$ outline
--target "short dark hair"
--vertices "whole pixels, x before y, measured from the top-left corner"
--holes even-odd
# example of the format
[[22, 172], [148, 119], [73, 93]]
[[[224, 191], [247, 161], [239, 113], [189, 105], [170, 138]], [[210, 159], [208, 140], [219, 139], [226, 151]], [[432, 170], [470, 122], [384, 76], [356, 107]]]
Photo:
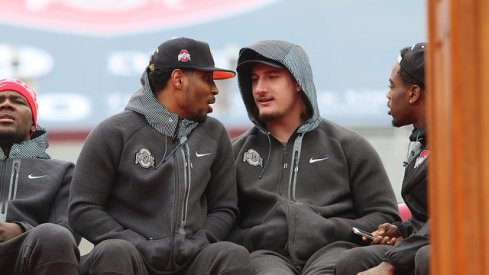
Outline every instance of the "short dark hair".
[[422, 83], [416, 80], [412, 77], [400, 67], [398, 74], [405, 85], [418, 85], [423, 91], [425, 88], [425, 87], [424, 83]]
[[167, 84], [168, 81], [171, 77], [172, 72], [176, 69], [180, 69], [183, 73], [187, 73], [196, 70], [185, 68], [186, 69], [176, 68], [165, 68], [152, 70], [148, 68], [148, 76], [150, 87], [152, 91], [155, 96], [162, 90], [164, 89]]
[[148, 78], [151, 90], [155, 96], [159, 93], [159, 91], [163, 90], [171, 76], [173, 69], [162, 69], [150, 70], [148, 67]]

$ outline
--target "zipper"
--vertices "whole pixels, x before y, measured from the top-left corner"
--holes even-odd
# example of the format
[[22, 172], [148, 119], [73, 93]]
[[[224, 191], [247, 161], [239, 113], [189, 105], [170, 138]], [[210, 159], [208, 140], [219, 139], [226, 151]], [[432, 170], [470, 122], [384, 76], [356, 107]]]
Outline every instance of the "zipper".
[[[174, 210], [173, 221], [171, 231], [172, 233], [170, 253], [169, 260], [170, 258], [170, 268], [173, 270], [177, 267], [174, 260], [175, 256], [175, 244], [176, 230], [178, 223], [179, 204], [180, 192], [179, 175], [177, 172], [173, 175], [175, 175], [174, 184], [175, 193], [174, 194]], [[173, 161], [175, 165], [175, 171], [179, 171], [180, 171], [180, 168], [177, 155], [173, 153], [181, 146], [184, 145], [188, 152], [188, 144], [186, 144], [187, 138], [185, 136], [180, 138], [178, 146], [174, 149], [168, 157], [172, 157]], [[185, 166], [187, 162], [184, 149], [182, 147], [182, 151], [184, 155], [184, 165], [184, 169], [188, 169]], [[185, 194], [186, 190], [185, 189], [184, 196], [189, 196]], [[180, 231], [182, 227], [182, 225], [179, 229], [179, 233]], [[184, 182], [184, 186], [188, 184]]]
[[188, 210], [188, 205], [191, 187], [191, 172], [192, 164], [190, 160], [190, 152], [188, 144], [185, 144], [184, 148], [182, 148], [182, 153], [184, 161], [184, 199], [182, 207], [181, 221], [179, 231], [180, 234], [185, 235], [185, 227], [187, 218]]
[[[173, 218], [171, 231], [172, 239], [171, 237], [170, 257], [169, 255], [170, 263], [170, 267], [172, 270], [175, 269], [176, 264], [173, 262], [175, 251], [175, 235], [177, 224], [177, 218], [178, 210], [179, 202], [178, 204], [179, 198], [179, 178], [178, 173], [174, 173], [174, 205]], [[175, 154], [172, 153], [169, 157], [173, 157], [172, 158], [175, 164], [175, 171], [180, 171], [179, 166], [178, 159]]]
[[283, 163], [280, 178], [279, 184], [280, 183], [278, 192], [281, 196], [285, 196], [284, 193], [284, 184], [285, 186], [284, 180], [284, 176], [288, 167], [287, 162], [287, 146], [283, 146], [282, 144], [283, 149], [282, 162]]
[[299, 162], [302, 143], [303, 135], [305, 134], [301, 133], [296, 137], [294, 141], [293, 150], [293, 156], [291, 161], [291, 165], [289, 183], [289, 198], [292, 202], [296, 202], [296, 190], [297, 176], [299, 169]]
[[[17, 188], [18, 184], [19, 170], [21, 160], [14, 160], [12, 164], [12, 168], [10, 174], [10, 179], [7, 184], [0, 184], [0, 198], [1, 206], [0, 213], [0, 221], [6, 221], [8, 208], [8, 204], [10, 200], [14, 200], [16, 197]], [[7, 165], [2, 165], [2, 175], [6, 175], [5, 170], [7, 170]], [[4, 189], [7, 185], [9, 189]], [[4, 180], [1, 181], [4, 182]]]
[[0, 222], [5, 221], [6, 221], [6, 210], [8, 198], [8, 190], [6, 190], [6, 186], [9, 186], [9, 182], [5, 179], [7, 179], [7, 172], [6, 174], [8, 159], [6, 160], [1, 162], [0, 186]]
[[289, 192], [289, 199], [294, 202], [295, 202], [295, 196], [296, 178], [298, 170], [298, 157], [299, 153], [298, 151], [294, 151], [294, 155], [292, 161], [291, 175], [290, 179]]

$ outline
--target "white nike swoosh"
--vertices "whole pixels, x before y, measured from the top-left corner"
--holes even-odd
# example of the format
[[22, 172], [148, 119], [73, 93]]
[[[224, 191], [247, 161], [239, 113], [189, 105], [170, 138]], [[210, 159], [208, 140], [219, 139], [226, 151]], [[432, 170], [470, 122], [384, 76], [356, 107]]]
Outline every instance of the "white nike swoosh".
[[197, 157], [201, 157], [213, 154], [211, 153], [204, 153], [200, 154], [196, 152], [197, 153], [195, 153]]
[[36, 179], [46, 177], [47, 175], [34, 176], [31, 174], [29, 174], [28, 177], [30, 179]]
[[311, 157], [309, 161], [309, 163], [313, 163], [321, 161], [329, 159], [327, 158], [329, 157], [315, 159]]

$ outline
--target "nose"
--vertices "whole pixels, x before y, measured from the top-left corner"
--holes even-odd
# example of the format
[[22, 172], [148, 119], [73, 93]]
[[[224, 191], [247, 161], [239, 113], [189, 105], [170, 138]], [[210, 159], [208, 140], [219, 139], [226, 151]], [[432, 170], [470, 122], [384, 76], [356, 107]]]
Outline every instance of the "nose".
[[0, 97], [0, 108], [4, 108], [8, 107], [13, 108], [13, 106], [12, 101], [5, 97]]
[[266, 86], [264, 81], [260, 79], [256, 79], [253, 83], [253, 87], [252, 88], [254, 93], [260, 93], [266, 91]]
[[219, 92], [219, 90], [214, 80], [211, 83], [211, 92], [213, 95], [217, 95]]
[[391, 96], [391, 91], [390, 88], [386, 94], [386, 98], [390, 100]]

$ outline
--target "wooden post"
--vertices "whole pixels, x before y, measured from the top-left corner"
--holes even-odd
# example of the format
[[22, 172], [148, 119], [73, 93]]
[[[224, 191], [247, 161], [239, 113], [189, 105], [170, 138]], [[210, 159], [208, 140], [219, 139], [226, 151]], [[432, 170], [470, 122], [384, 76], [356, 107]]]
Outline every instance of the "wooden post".
[[489, 274], [489, 132], [489, 15], [489, 2], [484, 0], [428, 0], [429, 46], [427, 64], [428, 68], [427, 73], [429, 145], [432, 155], [430, 163], [429, 180], [430, 213], [432, 221], [431, 242], [431, 274]]

